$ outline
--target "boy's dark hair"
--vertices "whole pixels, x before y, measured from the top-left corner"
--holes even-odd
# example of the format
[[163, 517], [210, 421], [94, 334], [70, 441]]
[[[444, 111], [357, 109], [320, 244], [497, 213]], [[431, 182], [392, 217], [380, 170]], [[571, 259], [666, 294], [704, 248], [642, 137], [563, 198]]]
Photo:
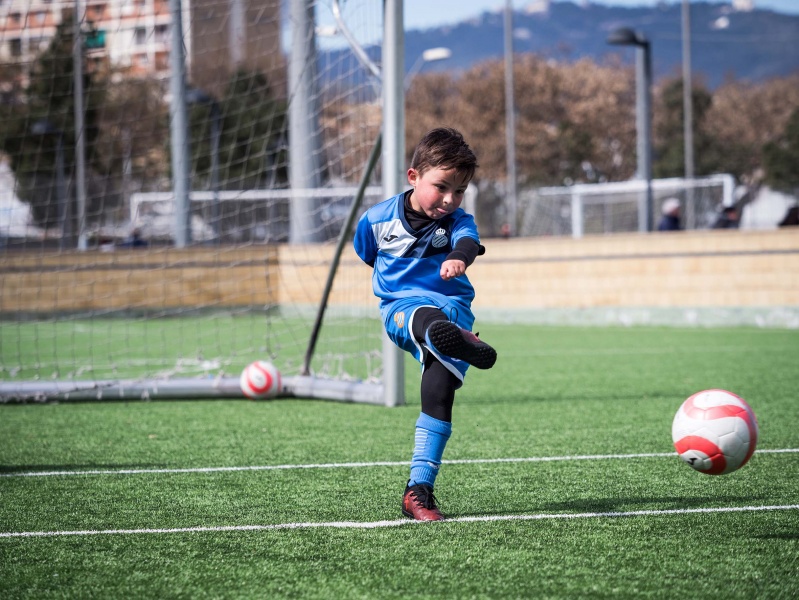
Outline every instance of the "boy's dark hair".
[[468, 176], [468, 180], [471, 180], [478, 166], [476, 157], [464, 139], [460, 132], [452, 128], [436, 128], [425, 134], [416, 147], [411, 162], [410, 167], [416, 170], [421, 177], [427, 170], [434, 168], [454, 169], [458, 172]]

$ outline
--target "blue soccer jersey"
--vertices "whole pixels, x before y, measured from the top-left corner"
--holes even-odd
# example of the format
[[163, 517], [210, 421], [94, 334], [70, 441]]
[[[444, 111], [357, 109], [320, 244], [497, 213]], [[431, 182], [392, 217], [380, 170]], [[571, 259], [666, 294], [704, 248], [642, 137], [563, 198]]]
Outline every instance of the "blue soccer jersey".
[[404, 192], [372, 207], [360, 219], [354, 237], [354, 245], [356, 252], [363, 261], [373, 267], [373, 290], [376, 296], [381, 299], [381, 310], [387, 302], [415, 296], [429, 298], [442, 306], [452, 303], [469, 307], [475, 295], [474, 290], [466, 275], [446, 281], [440, 277], [441, 266], [461, 238], [469, 237], [479, 244], [479, 235], [473, 217], [462, 209], [458, 209], [450, 215], [433, 221], [415, 232], [406, 220], [404, 207]]
[[[473, 217], [461, 209], [438, 220], [434, 220], [415, 231], [406, 219], [404, 204], [405, 194], [400, 194], [368, 209], [359, 221], [354, 238], [354, 247], [359, 257], [373, 268], [373, 291], [380, 300], [380, 312], [388, 337], [396, 344], [424, 364], [425, 351], [420, 342], [414, 338], [412, 322], [417, 309], [426, 306], [440, 309], [450, 321], [470, 331], [475, 319], [470, 306], [475, 294], [474, 289], [465, 274], [447, 281], [440, 277], [441, 266], [460, 239], [467, 237], [479, 244], [479, 237]], [[466, 362], [435, 354], [446, 368], [462, 381], [469, 366]]]

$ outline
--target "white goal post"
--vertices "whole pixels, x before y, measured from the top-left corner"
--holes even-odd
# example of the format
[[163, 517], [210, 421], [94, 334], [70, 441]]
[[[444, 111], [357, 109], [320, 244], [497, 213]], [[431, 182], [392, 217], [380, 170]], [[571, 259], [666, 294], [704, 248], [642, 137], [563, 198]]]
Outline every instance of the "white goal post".
[[[290, 209], [293, 198], [314, 199], [319, 201], [319, 225], [326, 240], [335, 239], [343, 224], [359, 188], [350, 186], [307, 189], [257, 189], [214, 192], [208, 191], [191, 191], [189, 195], [193, 241], [201, 243], [288, 243], [290, 235]], [[147, 232], [147, 239], [171, 242], [175, 217], [175, 198], [173, 192], [139, 192], [131, 195], [129, 216], [132, 226]], [[365, 188], [364, 199], [367, 206], [383, 200], [383, 187], [372, 185]], [[212, 213], [219, 215], [214, 224], [203, 217]], [[258, 215], [266, 215], [267, 219], [261, 219]]]

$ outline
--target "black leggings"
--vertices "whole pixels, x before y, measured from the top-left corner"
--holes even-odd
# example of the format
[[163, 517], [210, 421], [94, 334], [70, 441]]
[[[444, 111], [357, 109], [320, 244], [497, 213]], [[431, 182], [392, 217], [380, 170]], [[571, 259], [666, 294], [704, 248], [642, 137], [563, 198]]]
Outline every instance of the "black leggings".
[[[441, 421], [451, 422], [455, 391], [461, 386], [461, 381], [429, 352], [425, 359], [425, 365], [421, 382], [421, 396], [422, 412]], [[447, 317], [441, 310], [430, 307], [422, 307], [415, 312], [413, 320], [413, 335], [417, 341], [424, 342], [426, 329], [435, 321], [448, 321]]]

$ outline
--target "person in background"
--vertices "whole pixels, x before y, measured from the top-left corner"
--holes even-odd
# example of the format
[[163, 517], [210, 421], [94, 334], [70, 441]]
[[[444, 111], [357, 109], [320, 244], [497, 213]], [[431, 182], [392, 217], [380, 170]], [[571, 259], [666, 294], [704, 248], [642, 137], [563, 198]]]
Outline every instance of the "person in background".
[[789, 208], [781, 222], [777, 223], [779, 227], [799, 226], [799, 206], [794, 206]]
[[729, 206], [724, 206], [719, 216], [712, 226], [713, 229], [735, 229], [739, 228], [740, 222], [740, 213], [736, 205]]
[[141, 231], [138, 227], [133, 229], [129, 238], [119, 244], [120, 247], [127, 248], [140, 248], [148, 246], [148, 242], [144, 239], [143, 239]]
[[662, 216], [658, 226], [658, 231], [677, 231], [681, 229], [680, 219], [681, 215], [681, 206], [678, 199], [672, 197], [663, 201], [662, 206]]

